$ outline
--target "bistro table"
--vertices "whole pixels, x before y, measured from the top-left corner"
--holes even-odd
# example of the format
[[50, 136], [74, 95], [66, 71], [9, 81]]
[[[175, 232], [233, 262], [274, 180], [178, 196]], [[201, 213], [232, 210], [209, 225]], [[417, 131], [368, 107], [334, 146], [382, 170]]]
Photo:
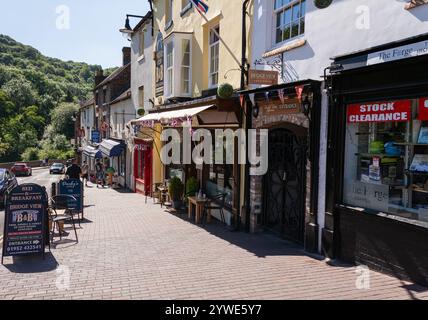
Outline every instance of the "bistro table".
[[[192, 217], [193, 207], [195, 207], [195, 213], [196, 211], [195, 218], [195, 224], [199, 224], [204, 207], [205, 204], [210, 201], [208, 198], [190, 197], [188, 197], [188, 218], [191, 219]], [[212, 213], [208, 212], [207, 223], [211, 223], [211, 214]]]

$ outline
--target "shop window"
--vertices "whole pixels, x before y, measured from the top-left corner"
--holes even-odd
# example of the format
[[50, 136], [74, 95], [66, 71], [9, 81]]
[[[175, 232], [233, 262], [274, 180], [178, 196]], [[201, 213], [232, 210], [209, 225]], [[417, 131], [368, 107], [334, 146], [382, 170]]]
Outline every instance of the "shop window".
[[167, 166], [166, 167], [166, 181], [168, 181], [175, 177], [179, 177], [182, 182], [185, 182], [184, 169], [185, 168], [181, 165], [169, 165]]
[[428, 221], [428, 99], [410, 99], [408, 100], [355, 104], [347, 106], [347, 121], [345, 145], [346, 146], [344, 176], [344, 204], [350, 206], [373, 210], [414, 220]]
[[274, 12], [275, 34], [275, 44], [283, 42], [296, 37], [305, 33], [305, 24], [306, 2], [305, 0], [274, 0]]
[[219, 74], [219, 51], [220, 41], [219, 37], [220, 31], [220, 26], [216, 26], [210, 30], [209, 41], [209, 88], [213, 88], [218, 86]]

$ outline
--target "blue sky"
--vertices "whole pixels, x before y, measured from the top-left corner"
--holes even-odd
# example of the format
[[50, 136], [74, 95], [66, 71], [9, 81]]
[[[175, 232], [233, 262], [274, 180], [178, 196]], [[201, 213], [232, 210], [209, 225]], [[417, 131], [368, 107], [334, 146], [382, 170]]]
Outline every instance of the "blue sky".
[[[70, 60], [101, 65], [105, 68], [122, 65], [121, 50], [123, 46], [129, 46], [129, 42], [117, 31], [124, 26], [126, 14], [144, 15], [149, 9], [148, 0], [18, 0], [6, 1], [2, 0], [0, 14], [0, 34], [7, 34], [19, 42], [32, 46], [39, 50], [42, 54], [64, 60]], [[65, 12], [61, 6], [69, 7], [69, 29], [61, 29], [67, 26], [67, 19], [63, 19]], [[131, 20], [131, 26], [135, 25], [138, 21], [137, 19]], [[60, 30], [56, 25], [59, 21]], [[60, 8], [59, 14], [55, 11]]]

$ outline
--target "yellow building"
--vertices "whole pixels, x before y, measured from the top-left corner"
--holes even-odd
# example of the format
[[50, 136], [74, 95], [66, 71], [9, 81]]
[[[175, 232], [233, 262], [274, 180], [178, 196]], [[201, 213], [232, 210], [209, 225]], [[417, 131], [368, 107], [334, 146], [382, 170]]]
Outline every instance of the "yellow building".
[[[250, 17], [246, 17], [247, 28], [243, 36], [243, 8], [245, 3], [247, 11], [252, 10], [252, 1], [224, 0], [202, 0], [210, 7], [204, 15], [200, 13], [191, 0], [150, 0], [153, 16], [153, 33], [154, 37], [153, 70], [154, 79], [153, 92], [154, 109], [145, 119], [152, 119], [157, 117], [158, 123], [162, 122], [163, 128], [177, 125], [171, 125], [173, 118], [192, 118], [192, 127], [213, 129], [220, 128], [242, 128], [243, 114], [237, 93], [227, 99], [222, 99], [217, 96], [217, 88], [226, 83], [232, 85], [235, 91], [246, 88], [241, 81], [243, 74], [241, 65], [244, 64], [247, 70], [247, 64], [251, 59], [251, 34]], [[190, 177], [196, 177], [200, 183], [200, 188], [210, 196], [214, 193], [227, 193], [226, 205], [230, 208], [226, 223], [231, 224], [236, 221], [243, 202], [243, 190], [240, 190], [244, 180], [243, 168], [236, 164], [229, 166], [204, 165], [202, 168], [194, 165], [168, 166], [162, 165], [160, 177], [166, 180], [178, 175], [185, 182]], [[246, 52], [244, 58], [242, 50], [244, 36]]]

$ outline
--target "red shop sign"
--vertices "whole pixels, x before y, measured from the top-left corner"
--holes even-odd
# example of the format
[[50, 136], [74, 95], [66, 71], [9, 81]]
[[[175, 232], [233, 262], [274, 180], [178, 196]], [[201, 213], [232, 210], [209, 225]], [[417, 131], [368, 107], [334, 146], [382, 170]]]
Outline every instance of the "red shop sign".
[[348, 105], [347, 112], [347, 119], [348, 123], [380, 122], [403, 122], [410, 121], [411, 117], [411, 100], [401, 100], [399, 101], [390, 101], [367, 103], [356, 104]]
[[419, 101], [419, 105], [418, 120], [424, 121], [428, 121], [428, 98], [421, 98]]

